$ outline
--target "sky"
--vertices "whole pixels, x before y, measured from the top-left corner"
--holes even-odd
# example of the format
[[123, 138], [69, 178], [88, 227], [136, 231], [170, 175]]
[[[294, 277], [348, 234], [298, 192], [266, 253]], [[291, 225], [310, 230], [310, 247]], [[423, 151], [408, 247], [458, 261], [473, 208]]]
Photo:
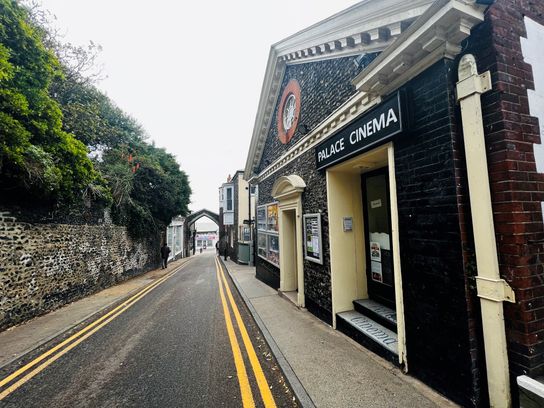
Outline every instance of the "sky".
[[193, 212], [203, 208], [218, 212], [218, 187], [238, 169], [244, 169], [268, 57], [271, 45], [354, 4], [357, 0], [256, 0], [208, 1], [156, 0], [152, 2], [139, 0], [41, 0], [42, 6], [56, 17], [55, 24], [66, 42], [84, 46], [91, 41], [102, 46], [99, 62], [105, 77], [98, 85], [119, 107], [141, 123], [156, 146], [163, 147], [175, 156], [182, 169], [188, 174], [193, 193], [189, 207]]

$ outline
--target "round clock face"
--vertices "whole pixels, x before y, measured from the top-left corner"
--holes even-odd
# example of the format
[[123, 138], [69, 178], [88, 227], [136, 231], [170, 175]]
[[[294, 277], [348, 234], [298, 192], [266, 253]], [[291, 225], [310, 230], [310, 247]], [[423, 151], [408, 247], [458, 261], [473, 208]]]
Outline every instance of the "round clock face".
[[284, 129], [287, 131], [292, 128], [294, 121], [295, 123], [296, 107], [296, 98], [294, 94], [289, 94], [286, 101], [284, 105], [283, 114], [283, 121]]
[[292, 79], [288, 83], [283, 92], [278, 111], [277, 125], [278, 137], [283, 144], [289, 143], [296, 130], [300, 114], [301, 91], [297, 80]]

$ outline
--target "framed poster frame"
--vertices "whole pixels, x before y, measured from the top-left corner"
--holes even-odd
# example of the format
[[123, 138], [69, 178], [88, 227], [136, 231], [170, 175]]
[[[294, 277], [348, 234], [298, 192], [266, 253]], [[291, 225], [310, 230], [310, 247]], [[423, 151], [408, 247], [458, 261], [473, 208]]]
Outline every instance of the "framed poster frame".
[[[303, 217], [304, 246], [304, 259], [309, 261], [323, 265], [323, 247], [322, 236], [321, 217], [321, 213], [312, 213], [310, 214], [304, 214]], [[308, 249], [308, 242], [312, 242], [315, 246], [317, 243], [317, 246], [319, 257], [315, 257], [309, 253], [309, 249], [313, 249], [313, 247]], [[310, 237], [308, 233], [309, 233], [310, 229], [313, 230]], [[315, 254], [315, 250], [310, 253]], [[308, 224], [312, 222], [313, 225]]]

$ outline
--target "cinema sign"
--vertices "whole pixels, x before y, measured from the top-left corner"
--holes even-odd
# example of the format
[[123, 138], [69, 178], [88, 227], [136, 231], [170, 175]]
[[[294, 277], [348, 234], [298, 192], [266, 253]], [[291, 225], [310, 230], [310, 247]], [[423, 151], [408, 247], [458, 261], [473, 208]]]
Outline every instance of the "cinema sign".
[[315, 151], [317, 171], [323, 169], [343, 160], [353, 156], [360, 152], [391, 138], [395, 135], [405, 130], [403, 126], [402, 98], [400, 93], [395, 94], [359, 118], [350, 123], [329, 138], [318, 145]]

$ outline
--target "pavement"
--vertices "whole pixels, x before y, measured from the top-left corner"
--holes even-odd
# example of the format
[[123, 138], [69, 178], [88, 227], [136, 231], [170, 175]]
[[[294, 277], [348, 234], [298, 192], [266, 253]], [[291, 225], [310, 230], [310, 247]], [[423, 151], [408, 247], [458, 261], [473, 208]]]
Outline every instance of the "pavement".
[[[255, 278], [255, 268], [229, 261], [222, 261], [268, 344], [300, 405], [306, 408], [319, 407], [422, 407], [458, 407], [456, 405], [413, 377], [405, 374], [395, 366], [377, 356], [322, 321], [304, 309], [299, 308], [284, 296]], [[167, 270], [155, 270], [100, 292], [0, 333], [0, 369], [24, 355], [74, 327], [99, 312], [121, 301], [151, 282], [200, 255], [171, 262]]]
[[459, 407], [416, 379], [403, 373], [400, 369], [369, 351], [348, 337], [337, 331], [304, 309], [299, 308], [287, 298], [255, 278], [255, 267], [239, 265], [229, 260], [223, 262], [267, 341], [292, 389], [303, 407], [337, 408], [344, 407]]

